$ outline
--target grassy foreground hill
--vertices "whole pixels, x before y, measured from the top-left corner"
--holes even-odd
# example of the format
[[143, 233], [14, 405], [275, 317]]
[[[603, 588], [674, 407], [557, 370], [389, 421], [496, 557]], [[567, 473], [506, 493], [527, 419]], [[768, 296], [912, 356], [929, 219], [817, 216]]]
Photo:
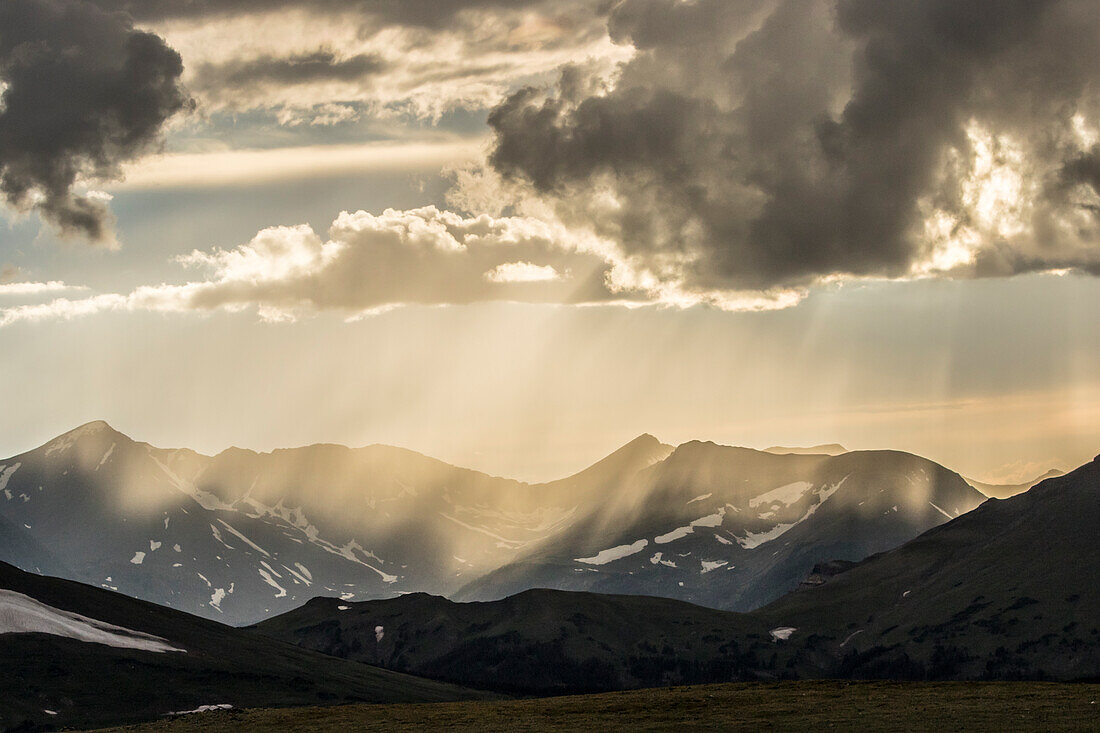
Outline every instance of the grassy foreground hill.
[[235, 710], [198, 714], [113, 731], [188, 733], [255, 730], [308, 731], [334, 730], [385, 731], [393, 730], [516, 731], [629, 730], [633, 732], [664, 730], [819, 730], [823, 729], [893, 731], [1060, 731], [1095, 730], [1100, 723], [1100, 685], [1041, 683], [914, 683], [817, 681], [803, 682], [709, 685], [511, 701], [392, 705], [352, 705], [323, 708]]

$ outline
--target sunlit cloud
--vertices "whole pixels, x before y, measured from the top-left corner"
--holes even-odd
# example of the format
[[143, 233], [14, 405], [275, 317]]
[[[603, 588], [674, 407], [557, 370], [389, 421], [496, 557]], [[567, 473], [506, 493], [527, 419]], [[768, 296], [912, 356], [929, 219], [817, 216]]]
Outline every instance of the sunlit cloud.
[[60, 281], [36, 282], [29, 281], [25, 282], [10, 282], [6, 283], [0, 282], [0, 296], [17, 296], [38, 295], [49, 293], [74, 290], [87, 290], [82, 286], [73, 286]]
[[437, 170], [445, 166], [475, 159], [480, 155], [484, 145], [484, 138], [401, 143], [385, 142], [354, 145], [335, 145], [255, 150], [234, 150], [165, 154], [147, 157], [124, 168], [122, 179], [107, 186], [114, 191], [184, 188], [211, 188], [249, 185], [332, 176], [400, 171]]
[[515, 282], [541, 282], [559, 280], [563, 278], [554, 267], [549, 265], [538, 265], [528, 262], [521, 261], [501, 264], [484, 273], [484, 277], [487, 281], [496, 283]]
[[522, 216], [463, 215], [431, 206], [409, 210], [388, 209], [377, 215], [363, 211], [340, 213], [324, 239], [307, 225], [263, 229], [247, 243], [232, 249], [197, 250], [176, 258], [178, 264], [205, 271], [207, 278], [178, 285], [145, 285], [128, 293], [100, 294], [81, 299], [59, 298], [46, 303], [22, 305], [0, 310], [0, 327], [23, 321], [72, 318], [107, 311], [200, 312], [254, 309], [262, 321], [289, 322], [308, 314], [334, 310], [359, 318], [409, 304], [450, 306], [489, 301], [618, 306], [656, 305], [681, 308], [703, 305], [730, 311], [772, 310], [796, 305], [805, 294], [798, 291], [747, 292], [686, 290], [677, 275], [664, 279], [647, 270], [636, 270], [612, 242], [552, 220]]
[[420, 24], [375, 17], [355, 11], [320, 14], [292, 7], [274, 7], [266, 12], [247, 11], [220, 16], [217, 24], [204, 17], [154, 20], [151, 25], [182, 53], [187, 67], [185, 79], [205, 111], [267, 109], [296, 110], [299, 116], [334, 102], [369, 103], [373, 117], [402, 114], [433, 119], [452, 109], [489, 109], [515, 86], [552, 73], [563, 64], [580, 59], [597, 58], [615, 62], [629, 58], [634, 49], [611, 42], [598, 3], [568, 2], [564, 3], [530, 3], [458, 12], [450, 22], [427, 33]]

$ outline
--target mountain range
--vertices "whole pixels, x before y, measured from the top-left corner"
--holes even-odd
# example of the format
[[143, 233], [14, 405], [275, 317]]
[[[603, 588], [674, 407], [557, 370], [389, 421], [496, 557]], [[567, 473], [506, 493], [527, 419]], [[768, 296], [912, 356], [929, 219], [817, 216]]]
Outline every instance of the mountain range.
[[693, 441], [673, 448], [645, 434], [583, 471], [562, 480], [534, 485], [455, 467], [408, 450], [378, 445], [355, 449], [325, 444], [263, 453], [234, 448], [209, 457], [187, 449], [164, 450], [133, 440], [100, 421], [79, 427], [35, 449], [0, 462], [0, 557], [26, 570], [65, 577], [232, 624], [251, 623], [291, 609], [318, 595], [365, 601], [421, 591], [462, 600], [492, 600], [535, 588], [665, 596], [722, 609], [744, 611], [759, 607], [794, 589], [816, 564], [831, 560], [855, 561], [896, 546], [977, 506], [986, 498], [955, 473], [926, 459], [895, 451], [773, 453]]
[[896, 548], [855, 563], [831, 563], [811, 574], [801, 588], [747, 615], [700, 607], [670, 599], [532, 589], [499, 601], [460, 603], [423, 594], [360, 603], [318, 598], [293, 611], [259, 624], [261, 633], [328, 654], [421, 675], [507, 692], [541, 694], [754, 679], [834, 677], [914, 679], [1100, 679], [1100, 544], [1095, 541], [1100, 516], [1100, 457], [1070, 474], [1045, 481], [1028, 492], [1004, 501], [993, 500]]

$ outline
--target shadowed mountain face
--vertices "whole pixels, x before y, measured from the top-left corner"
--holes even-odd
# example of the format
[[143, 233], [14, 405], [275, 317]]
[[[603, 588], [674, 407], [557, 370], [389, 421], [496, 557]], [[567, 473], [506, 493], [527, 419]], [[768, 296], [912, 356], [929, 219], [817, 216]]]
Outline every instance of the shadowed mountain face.
[[335, 656], [397, 670], [417, 670], [418, 674], [441, 680], [463, 679], [470, 687], [522, 694], [560, 694], [756, 678], [756, 668], [775, 651], [765, 624], [749, 617], [665, 598], [614, 595], [534, 589], [498, 601], [461, 603], [425, 594], [411, 594], [395, 599], [355, 603], [318, 598], [297, 609], [256, 626], [261, 633]]
[[814, 636], [847, 642], [832, 649], [845, 655], [843, 665], [865, 676], [906, 669], [939, 677], [997, 677], [1093, 679], [1100, 677], [1100, 558], [1097, 530], [1100, 525], [1100, 457], [1068, 474], [1043, 481], [1025, 493], [1006, 500], [990, 500], [968, 514], [924, 534], [896, 550], [870, 558], [815, 588], [790, 594], [755, 614], [771, 624], [798, 627], [800, 636]]
[[164, 450], [131, 440], [100, 421], [83, 426], [25, 454], [0, 462], [0, 520], [15, 529], [0, 536], [0, 555], [29, 570], [54, 573], [230, 623], [253, 621], [271, 612], [289, 609], [320, 593], [369, 598], [426, 588], [444, 593], [458, 587], [469, 574], [501, 565], [527, 544], [547, 535], [568, 518], [570, 508], [545, 502], [527, 485], [454, 467], [410, 451], [383, 446], [353, 449], [325, 444], [264, 454], [233, 448], [211, 458], [186, 450]]
[[185, 449], [168, 451], [137, 442], [97, 421], [70, 432], [37, 449], [0, 462], [0, 557], [25, 569], [57, 574], [230, 623], [247, 623], [290, 609], [319, 594], [363, 600], [421, 591], [469, 599], [498, 598], [535, 587], [668, 596], [721, 608], [749, 610], [795, 587], [816, 563], [832, 559], [856, 560], [897, 545], [977, 505], [984, 498], [952, 472], [913, 455], [891, 452], [785, 455], [692, 442], [674, 449], [645, 434], [574, 477], [535, 486], [451, 466], [408, 450], [379, 445], [356, 449], [326, 444], [264, 453], [232, 448], [210, 458]]
[[500, 601], [461, 603], [417, 593], [393, 600], [352, 603], [319, 598], [294, 611], [259, 624], [258, 631], [325, 653], [400, 670], [497, 690], [543, 693], [784, 677], [831, 677], [925, 679], [1095, 679], [1100, 676], [1100, 585], [1095, 581], [1100, 551], [1094, 532], [1100, 517], [1100, 459], [1064, 477], [1046, 481], [1025, 494], [1006, 501], [992, 501], [899, 547], [856, 564], [829, 563], [813, 575], [820, 585], [795, 591], [766, 607], [744, 614], [707, 609], [667, 599], [542, 590], [527, 591]]
[[833, 457], [822, 455], [780, 455], [693, 441], [680, 446], [665, 459], [601, 496], [601, 502], [553, 537], [524, 552], [520, 559], [469, 584], [456, 597], [465, 601], [499, 598], [532, 587], [670, 596], [717, 608], [748, 611], [794, 589], [816, 563], [831, 559], [859, 560], [870, 554], [893, 548], [922, 532], [976, 507], [984, 498], [954, 473], [929, 461], [904, 453], [885, 451], [847, 453]]
[[0, 562], [0, 731], [43, 726], [78, 727], [154, 719], [173, 712], [193, 710], [203, 705], [274, 706], [360, 702], [415, 702], [465, 699], [477, 695], [471, 691], [332, 658], [251, 633], [84, 584], [34, 575]]

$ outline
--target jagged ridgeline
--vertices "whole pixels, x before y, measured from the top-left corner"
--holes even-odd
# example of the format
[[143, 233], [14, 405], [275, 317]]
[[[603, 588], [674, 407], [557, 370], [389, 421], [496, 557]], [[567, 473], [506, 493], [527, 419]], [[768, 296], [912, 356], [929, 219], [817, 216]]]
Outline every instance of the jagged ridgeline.
[[22, 568], [77, 580], [230, 623], [249, 623], [288, 610], [319, 594], [363, 601], [421, 591], [465, 600], [496, 599], [535, 587], [665, 596], [723, 609], [750, 611], [793, 589], [820, 561], [860, 559], [896, 546], [977, 506], [986, 498], [949, 469], [913, 455], [891, 451], [845, 452], [838, 446], [823, 446], [820, 453], [775, 448], [765, 452], [692, 441], [675, 448], [645, 434], [577, 475], [544, 484], [529, 484], [456, 467], [408, 450], [379, 445], [353, 449], [331, 444], [261, 453], [234, 448], [210, 457], [185, 449], [167, 450], [132, 440], [103, 422], [92, 422], [0, 464], [0, 556]]

